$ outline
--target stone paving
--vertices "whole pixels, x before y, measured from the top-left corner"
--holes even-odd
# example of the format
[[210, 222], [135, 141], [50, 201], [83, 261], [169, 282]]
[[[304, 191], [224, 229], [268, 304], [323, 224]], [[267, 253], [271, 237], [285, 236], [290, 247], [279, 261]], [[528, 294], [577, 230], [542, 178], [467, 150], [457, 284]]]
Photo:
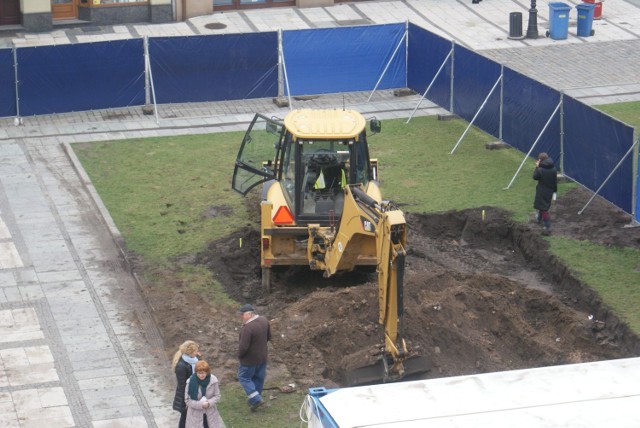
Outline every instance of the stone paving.
[[172, 381], [160, 338], [134, 280], [124, 266], [113, 240], [103, 226], [104, 221], [88, 196], [60, 143], [17, 140], [0, 143], [0, 216], [2, 220], [2, 244], [11, 251], [2, 253], [2, 269], [0, 273], [0, 426], [44, 426], [115, 427], [168, 426], [173, 417], [164, 389], [171, 389]]
[[[176, 427], [178, 415], [170, 409], [175, 381], [160, 336], [152, 319], [152, 309], [147, 306], [118, 246], [122, 238], [69, 145], [76, 142], [242, 130], [256, 112], [283, 116], [289, 109], [277, 107], [270, 99], [235, 102], [159, 105], [155, 115], [145, 115], [140, 107], [21, 118], [24, 123], [14, 127], [14, 118], [0, 118], [0, 427]], [[58, 30], [45, 34], [18, 33], [0, 38], [0, 47], [93, 42], [135, 37], [234, 33], [288, 29], [325, 28], [376, 23], [413, 22], [591, 104], [640, 100], [640, 5], [638, 0], [606, 1], [602, 20], [594, 22], [595, 37], [575, 37], [575, 15], [573, 11], [568, 40], [556, 41], [544, 37], [548, 18], [547, 2], [538, 2], [540, 39], [508, 40], [509, 12], [522, 11], [525, 32], [529, 1], [509, 0], [486, 0], [474, 6], [469, 0], [394, 0], [375, 2], [342, 3], [331, 7], [302, 9], [280, 8], [218, 13], [174, 24], [134, 25]], [[419, 103], [420, 95], [396, 97], [391, 90], [373, 93], [339, 94], [292, 100], [293, 107], [348, 107], [382, 119], [409, 117]], [[425, 100], [414, 114], [421, 115], [444, 113], [440, 108]], [[206, 28], [213, 23], [225, 25], [220, 31]]]

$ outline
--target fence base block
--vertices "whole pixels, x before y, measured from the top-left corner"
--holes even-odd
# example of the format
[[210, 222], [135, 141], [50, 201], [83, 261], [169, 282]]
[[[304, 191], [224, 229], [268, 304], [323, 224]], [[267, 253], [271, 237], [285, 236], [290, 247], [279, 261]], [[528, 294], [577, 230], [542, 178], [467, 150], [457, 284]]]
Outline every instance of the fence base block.
[[277, 98], [273, 98], [273, 101], [275, 105], [282, 108], [283, 107], [288, 107], [289, 105], [289, 103], [288, 98], [284, 97], [279, 97]]
[[399, 89], [395, 89], [393, 92], [394, 96], [400, 97], [407, 96], [411, 96], [416, 94], [417, 93], [413, 90], [408, 88], [401, 88]]
[[557, 177], [558, 183], [568, 183], [573, 182], [573, 180], [566, 176], [560, 173], [559, 173]]
[[443, 121], [447, 121], [452, 120], [457, 118], [458, 116], [454, 114], [438, 114], [437, 117], [438, 120]]
[[494, 141], [496, 142], [491, 142], [486, 144], [485, 147], [488, 150], [496, 150], [507, 149], [511, 147], [511, 146], [506, 143], [502, 141]]

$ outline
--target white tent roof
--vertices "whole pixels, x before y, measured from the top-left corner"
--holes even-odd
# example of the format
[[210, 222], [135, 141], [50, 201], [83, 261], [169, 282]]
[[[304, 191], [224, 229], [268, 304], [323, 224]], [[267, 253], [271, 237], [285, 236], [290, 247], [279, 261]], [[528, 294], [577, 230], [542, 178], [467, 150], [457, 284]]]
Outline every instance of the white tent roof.
[[[452, 427], [465, 428], [490, 427], [494, 428], [587, 427], [640, 428], [640, 357], [589, 363], [568, 365], [418, 381], [339, 389], [318, 399], [340, 428], [370, 427], [383, 428], [394, 427], [409, 428], [426, 427], [431, 428]], [[310, 427], [322, 427], [318, 420], [311, 417]]]

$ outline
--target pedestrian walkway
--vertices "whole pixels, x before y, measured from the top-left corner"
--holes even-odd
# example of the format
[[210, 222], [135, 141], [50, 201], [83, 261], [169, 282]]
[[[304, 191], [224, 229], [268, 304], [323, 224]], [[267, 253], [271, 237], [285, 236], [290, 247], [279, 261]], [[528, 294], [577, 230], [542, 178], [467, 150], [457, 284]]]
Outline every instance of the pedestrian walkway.
[[[279, 107], [270, 99], [231, 102], [161, 105], [149, 115], [140, 107], [29, 117], [0, 119], [0, 427], [174, 427], [178, 416], [171, 409], [174, 381], [160, 336], [147, 305], [119, 247], [122, 238], [69, 147], [71, 143], [145, 137], [243, 130], [256, 112], [283, 117], [289, 107]], [[468, 0], [399, 0], [376, 2], [343, 3], [330, 7], [303, 9], [283, 8], [217, 13], [174, 24], [117, 26], [60, 30], [45, 34], [18, 33], [0, 38], [0, 47], [93, 42], [145, 36], [178, 36], [300, 29], [403, 22], [408, 20], [593, 105], [640, 99], [640, 8], [637, 0], [606, 1], [602, 20], [594, 22], [595, 37], [576, 38], [574, 13], [568, 40], [556, 41], [544, 37], [548, 16], [546, 3], [538, 2], [539, 39], [509, 40], [509, 12], [522, 11], [526, 30], [529, 1], [487, 0], [475, 5]], [[348, 107], [382, 119], [410, 117], [420, 101], [420, 95], [398, 96], [393, 90], [373, 93], [336, 94], [291, 99], [292, 107]], [[446, 113], [425, 99], [415, 113], [420, 116]]]
[[31, 141], [18, 139], [0, 143], [0, 341], [0, 427], [116, 427], [171, 426], [172, 416], [164, 389], [172, 387], [162, 342], [133, 278], [125, 268], [117, 248], [104, 227], [103, 221], [83, 187], [61, 145], [53, 140]]

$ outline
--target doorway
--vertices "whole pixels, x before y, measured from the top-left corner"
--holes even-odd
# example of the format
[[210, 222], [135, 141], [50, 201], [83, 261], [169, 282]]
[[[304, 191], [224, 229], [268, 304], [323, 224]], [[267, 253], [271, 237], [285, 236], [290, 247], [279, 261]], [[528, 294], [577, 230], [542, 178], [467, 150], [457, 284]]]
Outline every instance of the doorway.
[[20, 24], [20, 0], [0, 0], [0, 25], [15, 25]]
[[52, 19], [55, 20], [76, 19], [78, 16], [78, 10], [77, 5], [80, 0], [51, 0]]

